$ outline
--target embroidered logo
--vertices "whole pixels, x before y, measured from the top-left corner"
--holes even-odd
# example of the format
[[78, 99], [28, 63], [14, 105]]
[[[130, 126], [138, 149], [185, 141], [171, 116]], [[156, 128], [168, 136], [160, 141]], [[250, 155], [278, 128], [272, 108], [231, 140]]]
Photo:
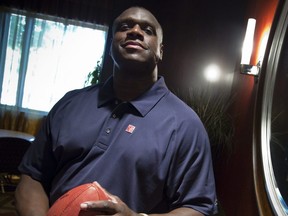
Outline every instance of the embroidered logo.
[[125, 131], [132, 134], [136, 127], [133, 125], [129, 124], [126, 129]]

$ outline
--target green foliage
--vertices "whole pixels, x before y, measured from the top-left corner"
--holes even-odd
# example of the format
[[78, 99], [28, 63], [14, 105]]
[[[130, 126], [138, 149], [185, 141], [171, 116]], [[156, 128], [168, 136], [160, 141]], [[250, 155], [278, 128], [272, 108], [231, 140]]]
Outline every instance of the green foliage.
[[202, 121], [207, 131], [210, 141], [212, 151], [214, 159], [220, 157], [223, 152], [231, 153], [233, 145], [232, 144], [232, 138], [234, 134], [234, 127], [232, 119], [229, 113], [229, 108], [230, 108], [235, 97], [229, 95], [223, 91], [217, 91], [206, 88], [196, 89], [190, 88], [186, 94], [182, 94], [182, 96], [177, 95], [197, 113], [199, 117]]
[[99, 83], [101, 71], [102, 71], [102, 64], [100, 59], [99, 61], [98, 59], [97, 64], [94, 70], [93, 71], [88, 73], [87, 78], [85, 82], [85, 86], [92, 85]]

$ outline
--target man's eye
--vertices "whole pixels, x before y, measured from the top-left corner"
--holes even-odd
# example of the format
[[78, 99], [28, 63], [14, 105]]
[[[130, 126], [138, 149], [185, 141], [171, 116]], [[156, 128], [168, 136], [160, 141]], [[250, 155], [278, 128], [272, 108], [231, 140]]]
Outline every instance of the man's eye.
[[128, 24], [122, 24], [119, 28], [120, 31], [124, 31], [129, 29], [129, 28]]
[[149, 27], [145, 27], [144, 31], [149, 35], [153, 35], [154, 33], [153, 28], [152, 28], [148, 26]]

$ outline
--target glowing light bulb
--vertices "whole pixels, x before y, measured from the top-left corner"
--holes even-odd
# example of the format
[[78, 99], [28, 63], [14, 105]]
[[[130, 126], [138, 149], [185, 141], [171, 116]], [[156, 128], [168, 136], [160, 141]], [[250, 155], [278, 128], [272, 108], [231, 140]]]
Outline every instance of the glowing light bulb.
[[212, 64], [208, 66], [207, 67], [204, 72], [205, 77], [207, 81], [212, 82], [216, 82], [220, 79], [221, 71], [218, 65], [214, 64]]
[[248, 20], [247, 29], [246, 27], [246, 32], [243, 44], [242, 53], [241, 64], [250, 64], [250, 60], [252, 53], [253, 49], [254, 31], [255, 33], [256, 20], [252, 18], [249, 18]]

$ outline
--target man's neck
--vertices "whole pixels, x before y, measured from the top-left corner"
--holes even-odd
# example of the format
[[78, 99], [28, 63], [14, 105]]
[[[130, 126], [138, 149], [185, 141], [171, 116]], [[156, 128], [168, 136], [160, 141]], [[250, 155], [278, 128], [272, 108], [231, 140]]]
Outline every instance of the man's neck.
[[119, 70], [118, 72], [114, 72], [113, 77], [113, 85], [115, 93], [118, 99], [122, 100], [123, 101], [130, 101], [136, 98], [147, 91], [157, 80], [157, 73], [155, 72], [151, 74], [148, 74], [144, 76], [136, 76], [138, 75], [132, 76], [127, 76], [127, 74], [121, 73]]

